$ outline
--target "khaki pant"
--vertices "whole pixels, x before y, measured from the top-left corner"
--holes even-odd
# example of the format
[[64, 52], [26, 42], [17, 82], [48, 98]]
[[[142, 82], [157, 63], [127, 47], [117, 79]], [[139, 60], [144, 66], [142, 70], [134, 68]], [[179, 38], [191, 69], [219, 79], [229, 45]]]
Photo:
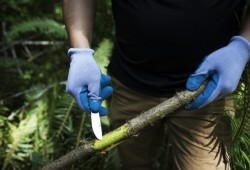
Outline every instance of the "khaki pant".
[[[224, 113], [224, 100], [220, 100], [201, 109], [192, 111], [180, 110], [171, 114], [165, 119], [160, 120], [152, 126], [146, 128], [136, 137], [131, 138], [122, 143], [118, 147], [123, 169], [130, 170], [150, 170], [157, 169], [158, 165], [157, 161], [161, 152], [164, 140], [164, 124], [167, 122], [170, 134], [168, 134], [172, 142], [174, 167], [173, 170], [230, 170], [230, 156], [231, 130], [230, 123]], [[110, 119], [112, 128], [117, 128], [129, 120], [141, 113], [166, 100], [166, 98], [153, 97], [142, 94], [130, 89], [114, 78], [112, 78], [112, 85], [114, 89], [110, 105]]]

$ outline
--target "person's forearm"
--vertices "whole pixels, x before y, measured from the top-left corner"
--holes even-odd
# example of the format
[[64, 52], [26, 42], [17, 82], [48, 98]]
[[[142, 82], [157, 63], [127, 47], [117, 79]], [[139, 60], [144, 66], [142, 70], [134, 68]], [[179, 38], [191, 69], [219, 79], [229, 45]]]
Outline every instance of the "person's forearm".
[[68, 34], [72, 48], [90, 48], [92, 40], [92, 31], [93, 23], [95, 12], [95, 0], [63, 0], [63, 12], [64, 20]]

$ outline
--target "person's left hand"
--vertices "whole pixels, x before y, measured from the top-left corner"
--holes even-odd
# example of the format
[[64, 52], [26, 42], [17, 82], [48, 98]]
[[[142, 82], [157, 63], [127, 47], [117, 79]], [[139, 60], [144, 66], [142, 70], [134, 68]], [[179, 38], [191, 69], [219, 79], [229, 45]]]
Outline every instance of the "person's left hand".
[[195, 109], [200, 108], [231, 93], [235, 91], [236, 89], [245, 66], [249, 60], [250, 56], [250, 43], [244, 38], [240, 36], [233, 37], [228, 45], [214, 52], [207, 56], [195, 72], [194, 74], [190, 75], [187, 81], [186, 88], [191, 91], [198, 89], [202, 85], [205, 80], [208, 80], [208, 83], [205, 89], [192, 103], [187, 106], [187, 109]]

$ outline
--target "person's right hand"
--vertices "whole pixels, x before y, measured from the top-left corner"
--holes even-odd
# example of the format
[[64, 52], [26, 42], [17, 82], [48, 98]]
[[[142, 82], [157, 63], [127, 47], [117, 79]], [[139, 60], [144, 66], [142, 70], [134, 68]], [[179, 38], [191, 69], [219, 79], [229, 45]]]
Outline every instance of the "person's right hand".
[[95, 50], [89, 49], [71, 48], [68, 52], [71, 58], [70, 68], [69, 71], [67, 84], [66, 91], [74, 97], [79, 107], [84, 111], [89, 113], [92, 112], [98, 112], [102, 115], [107, 115], [107, 109], [102, 107], [101, 106], [102, 101], [108, 97], [112, 94], [112, 88], [113, 87], [109, 86], [111, 80], [109, 76], [102, 74], [97, 64], [94, 59], [93, 55]]

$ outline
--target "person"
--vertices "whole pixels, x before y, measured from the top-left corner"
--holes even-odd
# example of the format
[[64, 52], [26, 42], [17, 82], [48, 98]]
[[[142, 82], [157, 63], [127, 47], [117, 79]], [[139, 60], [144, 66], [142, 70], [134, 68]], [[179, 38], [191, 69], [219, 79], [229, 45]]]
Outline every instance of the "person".
[[173, 113], [165, 120], [160, 120], [152, 126], [146, 128], [136, 137], [130, 139], [118, 146], [122, 164], [122, 169], [133, 170], [150, 170], [159, 168], [157, 161], [164, 141], [164, 125], [166, 121], [172, 143], [173, 165], [173, 170], [206, 170], [231, 169], [231, 152], [230, 144], [232, 139], [230, 123], [224, 113], [225, 97], [235, 91], [243, 71], [249, 60], [250, 52], [250, 24], [246, 20], [244, 26], [240, 29], [239, 17], [241, 18], [245, 4], [243, 0], [201, 0], [197, 1], [171, 0], [112, 0], [112, 7], [115, 24], [115, 37], [113, 53], [108, 68], [109, 76], [102, 74], [93, 57], [94, 52], [91, 48], [92, 38], [92, 31], [96, 2], [92, 0], [63, 0], [63, 9], [64, 19], [72, 48], [68, 52], [71, 58], [67, 84], [67, 92], [73, 96], [81, 109], [87, 112], [98, 112], [102, 115], [107, 115], [108, 110], [101, 106], [102, 101], [112, 95], [109, 111], [109, 115], [112, 128], [117, 128], [128, 120], [156, 105], [174, 95], [177, 91], [187, 89], [192, 91], [200, 87], [206, 79], [208, 83], [203, 92], [191, 103], [185, 107]]

